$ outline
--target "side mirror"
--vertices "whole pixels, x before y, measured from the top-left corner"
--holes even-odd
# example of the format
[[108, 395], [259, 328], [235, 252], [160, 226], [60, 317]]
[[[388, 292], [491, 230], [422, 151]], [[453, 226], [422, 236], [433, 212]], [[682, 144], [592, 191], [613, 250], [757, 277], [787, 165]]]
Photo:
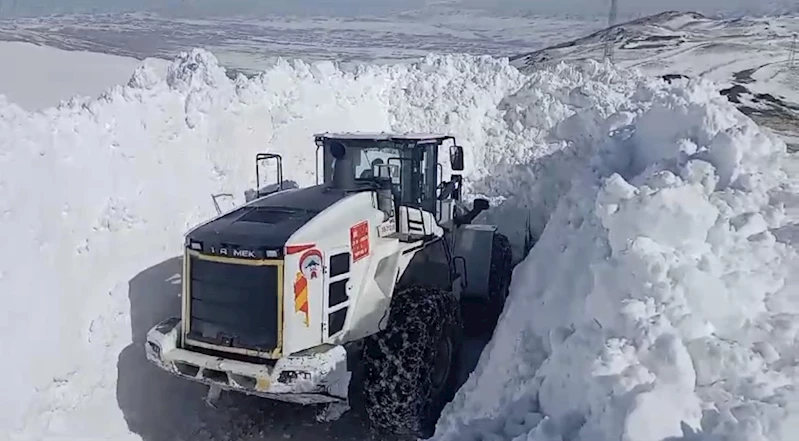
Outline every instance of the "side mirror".
[[462, 171], [464, 168], [464, 157], [463, 148], [458, 145], [454, 145], [450, 147], [450, 160], [451, 166], [453, 171]]
[[482, 211], [486, 210], [490, 207], [489, 202], [487, 199], [481, 198], [476, 198], [473, 203], [473, 210], [482, 212]]

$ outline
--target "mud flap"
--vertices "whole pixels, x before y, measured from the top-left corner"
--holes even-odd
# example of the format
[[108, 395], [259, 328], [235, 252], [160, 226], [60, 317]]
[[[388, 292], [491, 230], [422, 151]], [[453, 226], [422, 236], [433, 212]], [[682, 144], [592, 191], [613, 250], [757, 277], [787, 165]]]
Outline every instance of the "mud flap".
[[331, 403], [324, 406], [323, 409], [316, 414], [316, 421], [320, 423], [326, 423], [335, 421], [339, 419], [344, 413], [348, 412], [351, 408], [348, 402], [341, 403]]
[[222, 390], [220, 386], [216, 385], [210, 385], [208, 392], [204, 400], [206, 405], [212, 408], [217, 409], [217, 404], [219, 399], [221, 395]]

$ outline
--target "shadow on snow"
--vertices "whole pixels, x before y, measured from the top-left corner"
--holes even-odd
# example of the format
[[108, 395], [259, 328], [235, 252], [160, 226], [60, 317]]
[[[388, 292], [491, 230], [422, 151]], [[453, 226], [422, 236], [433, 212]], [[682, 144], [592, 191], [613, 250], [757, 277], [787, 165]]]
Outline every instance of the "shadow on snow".
[[[311, 441], [361, 441], [373, 438], [360, 412], [350, 411], [333, 423], [319, 423], [314, 419], [319, 407], [288, 404], [235, 393], [223, 393], [216, 409], [207, 407], [203, 400], [208, 387], [174, 376], [158, 368], [146, 359], [144, 348], [146, 334], [150, 328], [167, 317], [180, 315], [180, 277], [182, 258], [175, 257], [143, 271], [129, 281], [130, 311], [133, 343], [121, 352], [118, 361], [117, 400], [130, 430], [141, 436], [144, 441], [222, 440], [261, 441], [296, 439]], [[461, 366], [461, 384], [473, 369], [488, 337], [464, 345], [467, 349], [465, 364]]]

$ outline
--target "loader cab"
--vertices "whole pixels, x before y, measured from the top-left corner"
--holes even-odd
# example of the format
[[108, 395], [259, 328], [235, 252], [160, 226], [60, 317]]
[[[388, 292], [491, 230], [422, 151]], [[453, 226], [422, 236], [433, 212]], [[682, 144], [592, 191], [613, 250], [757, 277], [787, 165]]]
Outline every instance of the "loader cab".
[[[463, 170], [463, 149], [456, 145], [454, 137], [442, 135], [416, 135], [322, 134], [315, 137], [317, 149], [322, 151], [322, 182], [328, 185], [361, 188], [373, 185], [377, 188], [389, 188], [397, 205], [418, 208], [437, 215], [439, 220], [443, 202], [460, 200], [460, 176], [453, 175], [450, 182], [442, 182], [442, 167], [439, 161], [440, 149], [445, 142], [449, 141], [450, 162], [454, 171]], [[320, 156], [317, 150], [317, 161]]]

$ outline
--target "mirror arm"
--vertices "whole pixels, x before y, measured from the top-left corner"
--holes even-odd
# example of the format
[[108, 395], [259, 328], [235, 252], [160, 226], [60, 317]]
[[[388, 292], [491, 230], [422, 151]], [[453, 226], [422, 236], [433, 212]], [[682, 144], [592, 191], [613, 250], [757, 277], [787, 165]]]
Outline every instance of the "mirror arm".
[[450, 146], [450, 158], [451, 166], [454, 171], [462, 171], [464, 167], [463, 148], [457, 145]]

